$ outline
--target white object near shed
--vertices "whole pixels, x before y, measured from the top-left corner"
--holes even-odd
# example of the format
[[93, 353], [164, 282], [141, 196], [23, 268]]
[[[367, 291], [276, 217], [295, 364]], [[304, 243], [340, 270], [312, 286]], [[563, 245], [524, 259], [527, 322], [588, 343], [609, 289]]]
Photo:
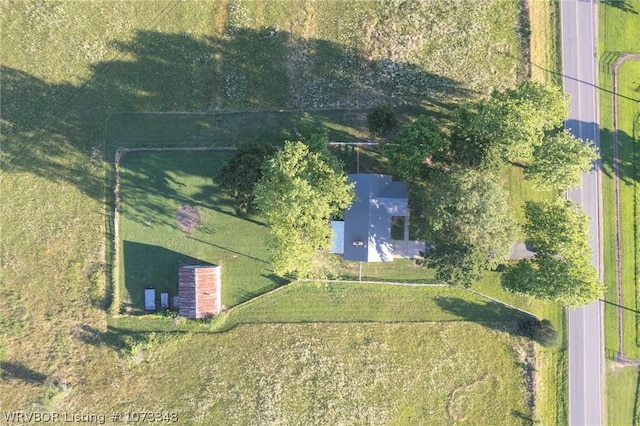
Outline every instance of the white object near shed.
[[161, 296], [160, 300], [160, 304], [162, 310], [170, 308], [169, 307], [169, 294], [165, 292], [163, 292], [159, 295]]
[[156, 306], [155, 289], [153, 288], [149, 288], [145, 289], [145, 311], [154, 311], [156, 310]]

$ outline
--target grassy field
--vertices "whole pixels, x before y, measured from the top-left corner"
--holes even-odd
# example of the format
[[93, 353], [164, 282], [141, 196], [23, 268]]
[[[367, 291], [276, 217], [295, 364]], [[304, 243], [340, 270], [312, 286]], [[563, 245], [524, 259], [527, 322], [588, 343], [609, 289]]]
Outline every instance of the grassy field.
[[560, 26], [560, 6], [558, 2], [553, 0], [539, 0], [528, 2], [531, 32], [530, 36], [531, 76], [533, 80], [561, 85], [561, 58], [559, 30]]
[[519, 316], [515, 311], [460, 289], [447, 287], [408, 287], [379, 284], [298, 282], [271, 294], [254, 300], [231, 311], [229, 321], [234, 324], [274, 323], [289, 322], [412, 322], [437, 321], [459, 321], [463, 320], [508, 322], [528, 319], [525, 315]]
[[557, 304], [539, 301], [533, 298], [508, 292], [501, 287], [499, 274], [495, 272], [490, 272], [485, 275], [483, 281], [474, 286], [474, 289], [490, 296], [532, 313], [548, 321], [555, 334], [556, 346], [546, 347], [542, 345], [536, 345], [536, 355], [539, 361], [545, 368], [540, 370], [537, 399], [538, 403], [537, 408], [538, 415], [543, 424], [565, 424], [568, 418], [568, 404], [567, 397], [568, 393], [567, 370], [567, 344], [565, 332], [565, 310]]
[[[638, 98], [637, 89], [640, 82], [637, 76], [640, 70], [640, 61], [625, 63], [619, 70], [618, 122], [619, 126], [620, 188], [620, 198], [622, 263], [623, 305], [631, 311], [625, 311], [624, 318], [625, 343], [623, 342], [625, 352], [632, 357], [640, 357], [637, 338], [637, 316], [633, 311], [637, 309], [637, 281], [636, 277], [638, 241], [635, 235], [637, 210], [636, 196], [638, 189], [637, 152], [637, 118], [639, 111], [634, 100]], [[613, 160], [613, 115], [611, 95], [604, 92], [600, 96], [602, 125], [603, 189], [605, 248], [605, 280], [607, 284], [607, 300], [616, 302], [615, 277], [615, 234]], [[638, 51], [636, 40], [640, 35], [637, 24], [640, 23], [640, 18], [629, 10], [640, 9], [640, 1], [624, 3], [625, 7], [618, 7], [613, 3], [602, 4], [600, 41], [602, 52], [629, 52]], [[617, 352], [617, 311], [614, 306], [609, 305], [606, 310], [607, 332], [607, 349]], [[603, 89], [611, 91], [612, 79], [610, 67], [601, 67], [600, 80]]]
[[[210, 113], [230, 111], [332, 108], [316, 125], [332, 130], [336, 138], [368, 138], [360, 132], [367, 107], [385, 102], [446, 114], [455, 104], [511, 85], [526, 74], [522, 65], [523, 41], [519, 24], [520, 2], [509, 0], [452, 3], [442, 0], [405, 4], [405, 9], [388, 2], [334, 2], [174, 1], [42, 2], [1, 2], [2, 123], [3, 144], [0, 189], [11, 206], [0, 211], [2, 282], [0, 300], [2, 343], [0, 350], [2, 409], [77, 411], [179, 410], [182, 424], [206, 423], [222, 418], [215, 411], [230, 408], [224, 420], [236, 415], [253, 416], [265, 397], [278, 394], [259, 386], [272, 383], [282, 390], [302, 376], [244, 375], [256, 352], [278, 372], [283, 360], [298, 369], [291, 340], [310, 346], [317, 338], [311, 325], [239, 327], [226, 334], [197, 333], [198, 327], [183, 326], [188, 333], [151, 332], [122, 336], [107, 321], [105, 309], [110, 297], [105, 277], [110, 270], [111, 208], [112, 163], [115, 147], [160, 146], [231, 145], [248, 136], [237, 132], [258, 115], [230, 117], [212, 114], [186, 116], [183, 112]], [[433, 387], [441, 399], [416, 402], [414, 406], [431, 407], [447, 423], [447, 400], [459, 386], [476, 396], [453, 401], [452, 414], [493, 423], [527, 421], [526, 390], [518, 380], [513, 354], [516, 338], [495, 330], [462, 323], [430, 328], [449, 332], [446, 339], [429, 340], [423, 348], [443, 351], [423, 356], [413, 350], [428, 325], [416, 324], [418, 332], [399, 331], [403, 325], [375, 326], [370, 342], [392, 342], [421, 363], [405, 365], [402, 373], [436, 374], [439, 380], [450, 380], [450, 386]], [[348, 345], [332, 344], [331, 355], [356, 363], [343, 395], [360, 390], [359, 381], [392, 363], [366, 364], [349, 337], [359, 335], [361, 325], [331, 325], [320, 335]], [[305, 116], [282, 127], [272, 113], [262, 113], [263, 122], [254, 123], [266, 129], [249, 137], [271, 141], [294, 135], [310, 120]], [[191, 243], [182, 246], [197, 260], [216, 253]], [[470, 368], [491, 370], [499, 380], [481, 370], [457, 379], [454, 372]], [[506, 399], [487, 406], [485, 389]], [[487, 358], [487, 363], [460, 363], [457, 354], [469, 359]], [[142, 236], [143, 225], [131, 223], [130, 233]], [[433, 398], [418, 387], [406, 395]], [[167, 174], [174, 181], [207, 179]], [[400, 404], [381, 406], [395, 416]], [[310, 395], [315, 386], [306, 384], [299, 395]], [[303, 366], [323, 367], [320, 357]], [[358, 114], [340, 113], [335, 108], [357, 109]], [[303, 397], [301, 405], [323, 398]], [[383, 395], [403, 396], [404, 388]]]
[[[117, 369], [110, 381], [118, 391], [118, 397], [100, 392], [79, 394], [75, 399], [76, 404], [126, 410], [144, 408], [178, 412], [181, 424], [320, 423], [368, 423], [383, 424], [477, 422], [488, 424], [530, 424], [531, 411], [528, 407], [532, 345], [528, 340], [478, 324], [466, 322], [406, 324], [278, 324], [241, 326], [222, 334], [185, 334], [169, 337], [160, 334], [122, 350]], [[86, 380], [93, 386], [100, 387], [94, 376]], [[141, 391], [153, 388], [153, 393]]]
[[[639, 276], [640, 245], [637, 232], [640, 221], [638, 203], [640, 188], [638, 184], [637, 156], [638, 144], [637, 103], [632, 100], [638, 98], [640, 62], [627, 62], [619, 71], [618, 122], [619, 126], [620, 190], [620, 214], [622, 258], [622, 293], [624, 342], [618, 342], [618, 328], [617, 307], [608, 303], [605, 308], [605, 345], [607, 355], [612, 358], [621, 348], [629, 358], [640, 358], [638, 319], [637, 310], [640, 305]], [[613, 160], [613, 107], [611, 94], [612, 84], [611, 68], [604, 64], [603, 60], [612, 61], [609, 57], [621, 52], [639, 52], [637, 40], [640, 36], [640, 1], [635, 0], [622, 2], [606, 2], [600, 4], [600, 21], [599, 50], [602, 54], [599, 82], [603, 90], [600, 95], [601, 147], [603, 162], [604, 247], [606, 301], [617, 303], [616, 277]], [[609, 424], [632, 424], [638, 408], [637, 393], [638, 379], [637, 370], [627, 368], [607, 374], [607, 393]]]

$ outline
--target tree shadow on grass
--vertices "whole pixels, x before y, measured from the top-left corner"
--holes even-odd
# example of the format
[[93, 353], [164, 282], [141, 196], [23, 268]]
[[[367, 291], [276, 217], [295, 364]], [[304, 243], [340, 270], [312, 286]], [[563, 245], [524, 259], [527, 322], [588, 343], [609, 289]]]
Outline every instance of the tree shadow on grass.
[[[255, 30], [243, 28], [228, 28], [224, 37], [196, 37], [183, 33], [162, 33], [154, 31], [138, 31], [129, 41], [115, 40], [109, 43], [116, 53], [112, 60], [91, 64], [89, 78], [80, 84], [52, 83], [9, 66], [2, 66], [3, 131], [4, 175], [21, 172], [33, 173], [49, 180], [73, 185], [94, 199], [101, 200], [104, 195], [102, 161], [112, 161], [116, 147], [171, 145], [185, 146], [218, 144], [232, 145], [245, 137], [265, 142], [295, 138], [295, 129], [305, 119], [301, 114], [286, 116], [276, 112], [269, 114], [246, 113], [203, 119], [197, 116], [155, 117], [150, 122], [133, 115], [126, 116], [129, 122], [120, 132], [114, 125], [107, 132], [108, 147], [104, 146], [105, 126], [111, 114], [126, 111], [195, 112], [246, 109], [265, 110], [332, 108], [366, 108], [389, 101], [399, 105], [417, 105], [426, 101], [440, 102], [474, 96], [474, 92], [458, 81], [428, 72], [414, 64], [394, 62], [386, 58], [371, 60], [360, 52], [326, 40], [293, 38], [290, 33], [270, 28]], [[337, 132], [332, 122], [339, 114], [324, 117], [317, 125], [330, 131]]]
[[40, 373], [22, 364], [5, 361], [1, 361], [0, 366], [1, 377], [4, 379], [16, 379], [24, 383], [33, 384], [43, 384], [48, 377], [44, 374]]
[[[52, 82], [8, 65], [2, 65], [0, 92], [2, 103], [3, 164], [0, 174], [1, 182], [18, 174], [34, 175], [61, 186], [69, 185], [102, 204], [107, 194], [105, 229], [112, 230], [114, 174], [111, 167], [105, 186], [105, 166], [112, 167], [117, 148], [169, 146], [226, 146], [255, 141], [278, 144], [297, 137], [296, 130], [307, 121], [314, 130], [325, 130], [336, 138], [346, 138], [363, 128], [365, 108], [390, 102], [396, 105], [419, 105], [426, 102], [445, 106], [477, 94], [462, 82], [426, 71], [415, 64], [394, 62], [388, 58], [372, 60], [361, 52], [326, 40], [297, 38], [276, 29], [228, 28], [224, 37], [199, 37], [184, 33], [164, 33], [156, 31], [139, 31], [127, 39], [110, 41], [109, 45], [114, 51], [110, 59], [88, 65], [89, 77], [82, 82]], [[196, 171], [185, 163], [164, 165], [158, 158], [149, 154], [157, 164], [129, 177], [128, 186], [123, 189], [125, 196], [143, 195], [139, 203], [129, 206], [137, 221], [175, 226], [173, 213], [162, 200], [168, 198], [178, 203], [199, 205], [209, 201], [187, 196], [172, 173], [195, 173], [206, 178], [208, 169], [204, 167]], [[255, 110], [228, 114], [199, 114], [203, 112], [239, 110]], [[323, 108], [320, 118], [299, 111]], [[327, 112], [327, 108], [342, 108], [346, 111]], [[277, 110], [300, 110], [293, 114]], [[139, 115], [150, 110], [158, 114]], [[212, 166], [209, 177], [216, 175]], [[161, 173], [152, 171], [158, 165]]]
[[639, 13], [635, 8], [631, 2], [624, 0], [602, 0], [602, 2], [609, 6], [631, 14], [638, 15]]
[[124, 285], [129, 295], [129, 301], [123, 301], [125, 312], [132, 314], [140, 314], [144, 312], [144, 289], [152, 287], [156, 290], [157, 298], [161, 292], [168, 292], [170, 299], [178, 295], [178, 270], [181, 266], [190, 265], [212, 265], [212, 263], [199, 259], [158, 246], [130, 241], [123, 241], [122, 263], [124, 271]]
[[[627, 184], [632, 185], [638, 182], [638, 176], [636, 155], [636, 150], [640, 149], [640, 143], [632, 136], [623, 131], [618, 130], [618, 136], [619, 148], [618, 152], [619, 176], [621, 182]], [[603, 173], [608, 177], [613, 178], [614, 174], [613, 161], [613, 132], [608, 129], [602, 129], [601, 134], [601, 149], [600, 151], [603, 163], [602, 168]]]
[[268, 260], [258, 258], [249, 254], [240, 252], [235, 250], [228, 247], [222, 246], [209, 241], [205, 241], [189, 236], [187, 238], [218, 248], [230, 253], [260, 262], [264, 264], [269, 264]]
[[225, 153], [199, 152], [164, 153], [152, 152], [133, 152], [121, 157], [120, 178], [120, 211], [130, 220], [147, 225], [151, 223], [175, 227], [176, 223], [175, 217], [177, 208], [182, 205], [192, 206], [224, 212], [234, 207], [229, 199], [223, 195], [211, 177], [230, 155]]
[[505, 331], [517, 336], [522, 336], [533, 340], [544, 346], [553, 346], [557, 345], [557, 332], [551, 323], [547, 320], [540, 321], [536, 318], [524, 313], [494, 302], [489, 301], [485, 303], [473, 302], [454, 297], [437, 297], [436, 302], [440, 308], [456, 315], [466, 320], [476, 322], [490, 328], [502, 331]]
[[123, 336], [121, 333], [113, 332], [109, 326], [107, 331], [103, 332], [88, 325], [84, 324], [71, 331], [73, 336], [84, 343], [94, 346], [100, 346], [104, 345], [116, 350], [122, 350], [126, 351], [130, 350], [133, 342], [138, 342], [143, 340], [143, 336], [141, 333], [133, 338]]

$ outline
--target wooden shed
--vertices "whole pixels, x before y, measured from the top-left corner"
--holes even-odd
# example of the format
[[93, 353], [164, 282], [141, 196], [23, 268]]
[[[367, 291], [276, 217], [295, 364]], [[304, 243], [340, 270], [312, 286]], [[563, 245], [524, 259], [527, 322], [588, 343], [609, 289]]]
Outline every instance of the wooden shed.
[[179, 315], [189, 318], [205, 318], [219, 314], [221, 310], [221, 267], [218, 265], [195, 265], [193, 266], [184, 266], [179, 269], [179, 284], [178, 288], [179, 304]]

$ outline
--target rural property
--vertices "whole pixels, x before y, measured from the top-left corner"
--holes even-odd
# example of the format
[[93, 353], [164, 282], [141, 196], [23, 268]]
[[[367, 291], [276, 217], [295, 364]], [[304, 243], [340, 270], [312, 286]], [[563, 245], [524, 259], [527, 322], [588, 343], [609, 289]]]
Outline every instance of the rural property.
[[[494, 425], [565, 424], [569, 421], [566, 306], [579, 306], [603, 288], [592, 270], [561, 250], [544, 249], [558, 242], [537, 228], [531, 211], [567, 211], [567, 227], [550, 234], [586, 237], [579, 209], [561, 203], [566, 191], [599, 154], [587, 147], [570, 161], [546, 147], [579, 141], [560, 130], [568, 100], [562, 95], [559, 2], [510, 0], [458, 1], [139, 0], [75, 1], [14, 0], [0, 3], [0, 162], [0, 228], [0, 425], [43, 414], [115, 424], [159, 422], [184, 425], [241, 424], [471, 424]], [[613, 149], [602, 148], [605, 200], [621, 197], [623, 303], [618, 303], [614, 274], [605, 273], [606, 300], [633, 308], [618, 315], [625, 333], [617, 335], [618, 311], [607, 305], [605, 349], [637, 359], [637, 231], [635, 151], [638, 124], [637, 61], [620, 67], [620, 129], [621, 191], [615, 193]], [[637, 367], [624, 367], [610, 353], [612, 383], [621, 383], [635, 396], [621, 400], [608, 388], [610, 406], [619, 404], [626, 415], [609, 419], [637, 420]], [[603, 3], [607, 18], [640, 12], [639, 1]], [[605, 208], [605, 247], [615, 247], [614, 215]], [[568, 288], [546, 288], [545, 267], [573, 284]], [[567, 175], [549, 176], [557, 159]], [[607, 50], [623, 49], [603, 40]], [[533, 112], [528, 103], [547, 106]], [[602, 131], [613, 133], [613, 120]], [[577, 297], [570, 290], [588, 288]], [[525, 111], [514, 119], [508, 111]]]

